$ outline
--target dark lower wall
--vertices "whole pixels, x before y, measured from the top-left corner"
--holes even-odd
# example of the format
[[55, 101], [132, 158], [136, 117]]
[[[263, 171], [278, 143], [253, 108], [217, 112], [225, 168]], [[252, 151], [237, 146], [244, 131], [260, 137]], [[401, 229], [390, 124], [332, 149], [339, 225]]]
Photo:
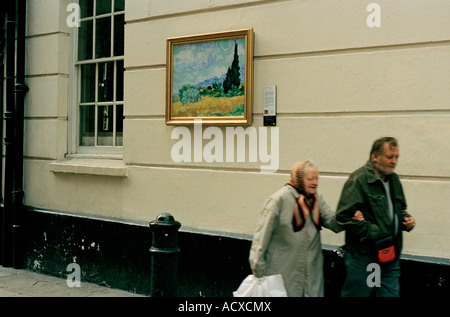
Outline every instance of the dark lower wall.
[[[77, 262], [81, 269], [81, 282], [90, 282], [151, 296], [151, 259], [152, 234], [149, 226], [123, 223], [106, 219], [93, 219], [65, 213], [52, 212], [27, 208], [26, 213], [24, 268], [49, 275], [66, 278], [70, 272], [66, 270], [68, 263]], [[245, 238], [228, 237], [184, 231], [182, 227], [178, 234], [178, 243], [180, 250], [178, 254], [178, 275], [177, 296], [188, 297], [230, 297], [247, 275], [251, 273], [248, 263], [248, 257], [251, 241]], [[410, 258], [402, 260], [401, 296], [448, 296], [450, 292], [450, 265], [436, 261], [422, 261]], [[326, 297], [338, 297], [345, 276], [345, 268], [342, 260], [334, 251], [332, 247], [324, 248], [325, 263], [324, 268]]]
[[[146, 295], [151, 295], [151, 257], [152, 235], [150, 226], [129, 224], [112, 221], [82, 217], [65, 213], [41, 211], [29, 207], [26, 212], [26, 243], [24, 261], [25, 269], [65, 278], [70, 274], [66, 270], [68, 264], [74, 262], [80, 264], [82, 281], [91, 282]], [[185, 232], [181, 230], [178, 233], [178, 279], [177, 292], [178, 296], [195, 297], [205, 296], [209, 297], [230, 296], [240, 283], [250, 272], [247, 258], [251, 241]]]

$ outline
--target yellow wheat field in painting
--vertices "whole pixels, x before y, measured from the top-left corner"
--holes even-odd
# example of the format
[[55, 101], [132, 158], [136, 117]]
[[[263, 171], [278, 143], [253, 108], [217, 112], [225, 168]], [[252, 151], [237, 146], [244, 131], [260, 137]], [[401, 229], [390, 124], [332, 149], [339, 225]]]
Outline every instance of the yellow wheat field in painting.
[[174, 102], [172, 105], [172, 115], [175, 117], [196, 117], [213, 116], [217, 116], [225, 114], [231, 112], [235, 107], [244, 103], [245, 97], [243, 94], [242, 96], [228, 97], [221, 97], [217, 98], [208, 96], [203, 96], [202, 99], [197, 102], [184, 105], [182, 105], [181, 101]]

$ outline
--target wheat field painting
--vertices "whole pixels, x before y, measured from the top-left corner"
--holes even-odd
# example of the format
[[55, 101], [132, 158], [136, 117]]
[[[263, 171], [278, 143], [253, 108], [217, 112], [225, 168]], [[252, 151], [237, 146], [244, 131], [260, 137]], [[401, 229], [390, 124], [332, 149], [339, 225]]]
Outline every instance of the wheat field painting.
[[252, 71], [248, 64], [247, 36], [229, 36], [217, 35], [217, 39], [203, 39], [198, 41], [192, 40], [179, 43], [171, 43], [169, 63], [170, 67], [169, 80], [170, 93], [169, 108], [169, 116], [171, 120], [182, 119], [185, 123], [197, 118], [216, 120], [216, 124], [223, 118], [230, 124], [229, 119], [241, 119], [237, 123], [244, 123], [242, 119], [247, 120], [248, 108], [248, 83], [253, 77], [246, 73]]

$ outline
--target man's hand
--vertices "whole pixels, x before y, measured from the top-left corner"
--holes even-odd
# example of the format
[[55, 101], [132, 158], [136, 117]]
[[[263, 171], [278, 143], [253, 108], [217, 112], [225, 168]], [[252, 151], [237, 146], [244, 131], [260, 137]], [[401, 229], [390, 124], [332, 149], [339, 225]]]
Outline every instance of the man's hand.
[[359, 221], [363, 221], [365, 220], [362, 212], [358, 210], [357, 210], [354, 215], [352, 219], [355, 220]]
[[406, 217], [404, 218], [405, 222], [403, 222], [403, 224], [407, 230], [411, 230], [415, 225], [415, 219], [412, 217]]

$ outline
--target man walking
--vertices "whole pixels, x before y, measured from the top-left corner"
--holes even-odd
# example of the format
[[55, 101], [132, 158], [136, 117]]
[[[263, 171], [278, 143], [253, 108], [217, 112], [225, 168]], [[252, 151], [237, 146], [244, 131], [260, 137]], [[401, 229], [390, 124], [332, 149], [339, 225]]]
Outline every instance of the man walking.
[[[341, 295], [345, 297], [354, 296], [370, 296], [374, 288], [369, 287], [367, 279], [372, 270], [368, 270], [368, 264], [376, 263], [380, 264], [380, 276], [381, 286], [375, 288], [375, 296], [399, 296], [399, 287], [400, 267], [399, 258], [402, 247], [402, 230], [409, 231], [415, 226], [415, 220], [406, 211], [406, 202], [401, 184], [398, 175], [394, 172], [399, 156], [399, 148], [397, 140], [391, 137], [385, 137], [375, 140], [371, 149], [369, 161], [362, 167], [352, 173], [343, 188], [337, 210], [336, 218], [339, 224], [343, 226], [345, 233], [344, 260], [347, 272]], [[363, 212], [358, 214], [357, 210]]]

